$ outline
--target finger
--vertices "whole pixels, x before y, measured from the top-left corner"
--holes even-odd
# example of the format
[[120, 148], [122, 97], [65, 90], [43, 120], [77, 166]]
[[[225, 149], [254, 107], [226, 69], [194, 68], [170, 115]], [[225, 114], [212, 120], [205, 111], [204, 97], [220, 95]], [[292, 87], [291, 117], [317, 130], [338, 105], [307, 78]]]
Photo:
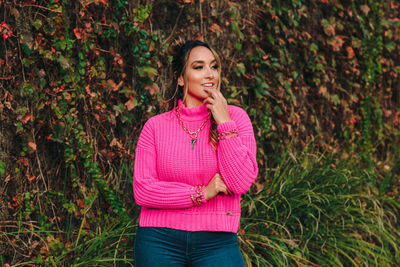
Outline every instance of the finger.
[[205, 90], [211, 97], [215, 98], [217, 95], [218, 91], [216, 89], [210, 88], [205, 88]]
[[226, 195], [233, 196], [233, 193], [227, 188], [225, 188], [222, 192]]
[[211, 98], [212, 97], [208, 97], [204, 99], [203, 102], [208, 102], [212, 104], [215, 102], [215, 99]]
[[226, 100], [224, 96], [220, 91], [216, 91], [214, 95], [213, 96], [214, 99], [218, 99], [218, 101], [225, 105], [226, 104]]
[[222, 182], [224, 184], [221, 184], [222, 188], [223, 191], [225, 195], [233, 195], [233, 194], [226, 185], [226, 184]]
[[222, 179], [221, 179], [217, 181], [219, 189], [227, 194], [229, 191], [228, 187], [226, 185], [223, 181]]
[[233, 196], [233, 194], [227, 187], [226, 190], [226, 195]]
[[226, 195], [231, 195], [231, 196], [233, 195], [232, 191], [229, 190], [229, 189], [220, 175], [219, 173], [218, 175], [214, 176], [217, 180], [215, 181], [218, 183], [222, 183], [220, 184], [222, 187], [223, 191], [225, 194]]
[[208, 88], [204, 88], [204, 91], [210, 95], [211, 97], [212, 89]]
[[217, 190], [219, 193], [223, 193], [224, 195], [228, 195], [228, 189], [226, 187], [222, 186], [220, 188], [219, 186]]

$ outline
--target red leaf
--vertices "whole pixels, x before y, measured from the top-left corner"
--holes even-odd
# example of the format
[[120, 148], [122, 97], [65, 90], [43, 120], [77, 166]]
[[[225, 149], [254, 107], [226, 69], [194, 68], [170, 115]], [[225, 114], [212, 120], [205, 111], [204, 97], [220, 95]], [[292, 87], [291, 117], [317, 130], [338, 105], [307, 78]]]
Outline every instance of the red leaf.
[[342, 46], [343, 46], [344, 42], [344, 37], [342, 36], [334, 36], [332, 39], [327, 42], [330, 46], [331, 45], [334, 51], [339, 51]]
[[151, 95], [154, 95], [155, 93], [160, 91], [160, 90], [157, 84], [153, 83], [155, 84], [145, 86], [145, 89], [149, 91]]
[[107, 86], [108, 88], [113, 90], [114, 92], [113, 88], [117, 87], [116, 86], [116, 83], [111, 79], [110, 79], [108, 80], [107, 81]]
[[125, 107], [126, 105], [128, 111], [130, 111], [137, 106], [137, 102], [136, 104], [134, 100], [133, 102], [133, 99], [128, 100], [125, 104]]
[[308, 40], [312, 38], [312, 36], [307, 32], [303, 32], [303, 36], [304, 34]]
[[209, 30], [215, 33], [218, 32], [223, 33], [223, 32], [222, 28], [217, 24], [215, 23], [209, 27]]
[[346, 50], [348, 54], [348, 58], [350, 59], [354, 57], [355, 55], [353, 48], [349, 46], [348, 47], [347, 45]]
[[78, 205], [82, 210], [84, 207], [84, 203], [83, 199], [77, 199]]
[[324, 95], [327, 93], [327, 87], [325, 85], [321, 85], [323, 86], [320, 86], [319, 90], [319, 94]]
[[36, 151], [37, 147], [37, 145], [33, 142], [29, 142], [28, 145], [32, 150]]
[[32, 119], [32, 115], [30, 114], [28, 115], [27, 115], [22, 119], [21, 120], [22, 123], [25, 124], [30, 120]]
[[121, 143], [115, 138], [114, 137], [110, 144], [111, 147], [115, 146], [120, 147], [122, 147]]
[[82, 35], [79, 28], [75, 28], [73, 31], [77, 39], [82, 39]]
[[369, 15], [368, 14], [370, 10], [370, 9], [367, 5], [363, 5], [362, 4], [361, 9], [365, 15]]
[[107, 88], [112, 90], [113, 91], [118, 91], [122, 85], [123, 83], [123, 81], [120, 81], [118, 85], [111, 79], [107, 80]]

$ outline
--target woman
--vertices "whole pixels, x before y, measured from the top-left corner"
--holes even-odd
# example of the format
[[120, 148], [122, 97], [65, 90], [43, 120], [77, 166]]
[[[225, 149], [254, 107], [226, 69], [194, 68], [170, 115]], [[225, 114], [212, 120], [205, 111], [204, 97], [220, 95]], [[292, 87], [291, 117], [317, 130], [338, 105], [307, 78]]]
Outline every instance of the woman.
[[135, 241], [135, 266], [245, 266], [238, 246], [236, 233], [240, 222], [240, 196], [248, 190], [258, 173], [256, 158], [256, 145], [251, 121], [245, 111], [238, 107], [229, 105], [220, 91], [221, 73], [220, 61], [216, 53], [206, 43], [199, 41], [189, 41], [184, 44], [175, 46], [175, 53], [172, 65], [174, 73], [174, 90], [170, 103], [170, 111], [153, 117], [147, 121], [141, 133], [136, 148], [134, 178], [133, 188], [136, 202], [142, 207], [139, 219], [139, 225]]

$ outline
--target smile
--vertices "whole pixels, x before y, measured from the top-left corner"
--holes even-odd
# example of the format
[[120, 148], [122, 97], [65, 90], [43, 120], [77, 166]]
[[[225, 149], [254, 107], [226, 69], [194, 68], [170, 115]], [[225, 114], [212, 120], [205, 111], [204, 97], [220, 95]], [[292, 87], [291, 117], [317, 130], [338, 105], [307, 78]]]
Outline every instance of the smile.
[[202, 86], [208, 87], [212, 87], [215, 85], [212, 83], [206, 83], [201, 85], [204, 85]]

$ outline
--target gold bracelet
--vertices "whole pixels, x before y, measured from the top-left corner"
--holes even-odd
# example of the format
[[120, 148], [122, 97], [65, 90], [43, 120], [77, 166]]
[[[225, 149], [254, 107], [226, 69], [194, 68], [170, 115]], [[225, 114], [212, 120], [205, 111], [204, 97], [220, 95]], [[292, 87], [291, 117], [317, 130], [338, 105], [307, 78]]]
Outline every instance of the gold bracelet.
[[193, 205], [196, 205], [196, 203], [195, 203], [193, 195], [191, 195], [191, 199], [193, 203]]
[[195, 190], [196, 196], [195, 194], [191, 194], [191, 199], [193, 203], [194, 206], [203, 204], [202, 199], [202, 191], [203, 185], [198, 185], [196, 186], [191, 188], [191, 190]]
[[219, 135], [219, 139], [222, 140], [234, 137], [237, 137], [238, 135], [238, 130], [236, 129], [234, 129], [229, 131], [223, 132], [222, 131]]

